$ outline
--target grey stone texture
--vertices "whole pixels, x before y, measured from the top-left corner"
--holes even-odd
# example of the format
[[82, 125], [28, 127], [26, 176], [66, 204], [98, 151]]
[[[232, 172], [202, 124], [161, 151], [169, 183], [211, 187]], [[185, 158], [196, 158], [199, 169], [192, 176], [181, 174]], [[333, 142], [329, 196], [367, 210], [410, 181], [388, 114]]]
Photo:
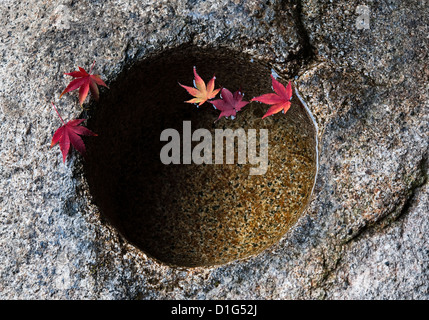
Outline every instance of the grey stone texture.
[[[33, 1], [4, 0], [0, 4], [0, 129], [0, 299], [429, 299], [429, 205], [427, 179], [429, 134], [428, 59], [429, 10], [425, 1], [369, 1], [364, 2], [308, 0], [297, 1], [215, 0], [139, 1], [135, 0]], [[280, 242], [256, 256], [215, 267], [181, 268], [166, 266], [152, 259], [127, 242], [100, 214], [93, 202], [82, 172], [82, 159], [75, 152], [64, 165], [58, 147], [49, 149], [53, 132], [62, 124], [49, 103], [54, 101], [67, 121], [82, 113], [75, 94], [58, 97], [70, 78], [62, 75], [80, 66], [88, 68], [96, 60], [95, 70], [109, 83], [131, 63], [185, 43], [203, 46], [226, 47], [247, 53], [270, 64], [283, 78], [292, 80], [313, 113], [319, 132], [319, 171], [313, 196], [305, 213]], [[365, 4], [369, 9], [369, 29], [359, 29], [357, 6]]]

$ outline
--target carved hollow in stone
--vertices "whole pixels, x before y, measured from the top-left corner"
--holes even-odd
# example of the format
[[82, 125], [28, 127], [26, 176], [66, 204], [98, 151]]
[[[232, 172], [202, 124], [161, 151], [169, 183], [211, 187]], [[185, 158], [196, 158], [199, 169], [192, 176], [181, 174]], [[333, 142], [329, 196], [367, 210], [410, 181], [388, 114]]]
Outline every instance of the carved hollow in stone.
[[[125, 238], [150, 256], [166, 264], [187, 267], [217, 265], [256, 254], [275, 243], [292, 227], [305, 209], [313, 188], [317, 169], [316, 130], [308, 112], [296, 94], [292, 97], [292, 106], [286, 114], [280, 113], [262, 120], [262, 116], [269, 106], [253, 102], [238, 113], [236, 119], [222, 119], [215, 122], [220, 112], [208, 103], [198, 107], [182, 102], [189, 99], [189, 94], [177, 83], [192, 84], [192, 67], [196, 66], [201, 77], [206, 81], [216, 74], [216, 87], [225, 87], [234, 92], [241, 88], [247, 101], [260, 94], [272, 92], [269, 67], [241, 53], [220, 49], [202, 49], [194, 47], [181, 47], [169, 50], [135, 64], [110, 85], [111, 90], [103, 96], [88, 123], [89, 128], [100, 135], [87, 143], [88, 158], [85, 164], [85, 172], [94, 200], [101, 212]], [[269, 160], [267, 172], [262, 175], [249, 175], [250, 164], [194, 164], [165, 165], [160, 160], [160, 151], [165, 142], [160, 141], [160, 133], [168, 127], [182, 132], [183, 121], [191, 121], [193, 128], [204, 128], [213, 133], [217, 129], [267, 129], [269, 133]]]

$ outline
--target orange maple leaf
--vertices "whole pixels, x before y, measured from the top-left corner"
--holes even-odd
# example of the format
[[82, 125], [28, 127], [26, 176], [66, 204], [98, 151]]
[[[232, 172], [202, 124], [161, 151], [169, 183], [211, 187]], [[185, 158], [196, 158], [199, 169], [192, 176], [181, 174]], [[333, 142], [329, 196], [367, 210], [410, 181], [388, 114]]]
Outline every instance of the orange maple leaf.
[[198, 103], [198, 106], [201, 106], [205, 102], [209, 100], [214, 98], [219, 92], [221, 88], [214, 90], [215, 80], [215, 76], [208, 82], [207, 87], [202, 78], [198, 75], [196, 71], [196, 66], [193, 69], [195, 79], [194, 82], [195, 88], [183, 85], [179, 83], [179, 85], [186, 89], [188, 93], [195, 97], [195, 98], [185, 102], [190, 103]]

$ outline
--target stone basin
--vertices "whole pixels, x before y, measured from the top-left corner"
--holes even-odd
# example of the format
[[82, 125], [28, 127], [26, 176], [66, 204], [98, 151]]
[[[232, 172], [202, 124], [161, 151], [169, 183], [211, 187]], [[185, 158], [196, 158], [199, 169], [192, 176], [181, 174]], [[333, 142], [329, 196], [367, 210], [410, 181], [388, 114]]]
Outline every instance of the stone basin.
[[[88, 158], [85, 164], [85, 172], [94, 200], [101, 212], [126, 239], [151, 257], [165, 264], [188, 267], [218, 265], [257, 254], [279, 240], [301, 216], [307, 204], [313, 188], [317, 169], [316, 130], [311, 117], [294, 89], [291, 108], [288, 112], [261, 119], [269, 106], [255, 102], [249, 104], [232, 119], [223, 118], [216, 122], [220, 112], [207, 102], [199, 107], [183, 102], [192, 98], [177, 82], [191, 86], [193, 78], [192, 67], [196, 66], [198, 73], [206, 82], [216, 73], [216, 87], [225, 87], [233, 92], [241, 88], [246, 101], [261, 94], [272, 92], [270, 75], [272, 71], [268, 66], [246, 55], [228, 50], [216, 50], [185, 46], [170, 50], [131, 66], [119, 76], [91, 115], [88, 126], [100, 136], [88, 141]], [[160, 160], [160, 149], [167, 143], [160, 140], [161, 131], [172, 127], [182, 134], [184, 121], [190, 121], [192, 131], [204, 127], [214, 135], [216, 129], [268, 130], [268, 167], [265, 174], [249, 175], [249, 169], [256, 166], [248, 163], [220, 164], [163, 164]], [[279, 81], [286, 85], [287, 81], [279, 76]]]

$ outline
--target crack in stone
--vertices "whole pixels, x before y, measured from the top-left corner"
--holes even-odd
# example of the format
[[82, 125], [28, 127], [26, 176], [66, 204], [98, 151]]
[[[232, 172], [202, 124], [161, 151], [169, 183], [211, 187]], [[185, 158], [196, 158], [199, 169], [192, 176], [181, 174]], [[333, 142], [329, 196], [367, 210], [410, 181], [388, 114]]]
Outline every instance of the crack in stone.
[[347, 244], [359, 238], [364, 234], [370, 230], [375, 228], [378, 226], [384, 228], [390, 225], [395, 221], [408, 214], [411, 208], [415, 202], [416, 195], [423, 186], [427, 184], [428, 180], [428, 154], [424, 153], [417, 166], [417, 178], [412, 182], [410, 187], [407, 191], [407, 196], [404, 202], [401, 201], [399, 205], [382, 217], [376, 221], [372, 223], [368, 223], [359, 229], [347, 239], [342, 244]]
[[424, 154], [419, 162], [418, 166], [419, 176], [412, 184], [409, 190], [409, 195], [406, 200], [399, 213], [394, 219], [395, 220], [409, 213], [410, 209], [415, 202], [416, 194], [423, 186], [427, 184], [428, 180], [428, 155]]
[[294, 67], [290, 74], [295, 77], [304, 65], [308, 65], [315, 59], [316, 55], [315, 51], [315, 47], [311, 44], [309, 35], [307, 30], [304, 25], [302, 18], [303, 15], [302, 10], [302, 5], [301, 1], [282, 0], [278, 3], [275, 10], [276, 12], [276, 20], [280, 20], [281, 16], [280, 12], [287, 11], [287, 7], [292, 7], [291, 13], [297, 32], [299, 44], [299, 49], [295, 52], [290, 53], [288, 59], [289, 61], [294, 62]]
[[[396, 208], [379, 220], [371, 224], [367, 224], [361, 228], [345, 242], [340, 244], [340, 248], [343, 248], [352, 241], [359, 238], [372, 230], [376, 231], [376, 227], [381, 225], [381, 229], [390, 226], [394, 222], [407, 215], [415, 203], [417, 194], [428, 182], [428, 154], [424, 153], [417, 166], [418, 176], [412, 183], [408, 191], [408, 196], [400, 208]], [[326, 293], [329, 289], [329, 280], [341, 264], [342, 256], [342, 249], [338, 249], [334, 255], [334, 264], [326, 264], [328, 258], [324, 256], [323, 259], [323, 266], [324, 272], [321, 279], [317, 283], [317, 284], [310, 289], [311, 294], [320, 299], [326, 299]], [[319, 291], [316, 290], [322, 290], [323, 295], [321, 297]], [[395, 214], [396, 211], [399, 214]]]

